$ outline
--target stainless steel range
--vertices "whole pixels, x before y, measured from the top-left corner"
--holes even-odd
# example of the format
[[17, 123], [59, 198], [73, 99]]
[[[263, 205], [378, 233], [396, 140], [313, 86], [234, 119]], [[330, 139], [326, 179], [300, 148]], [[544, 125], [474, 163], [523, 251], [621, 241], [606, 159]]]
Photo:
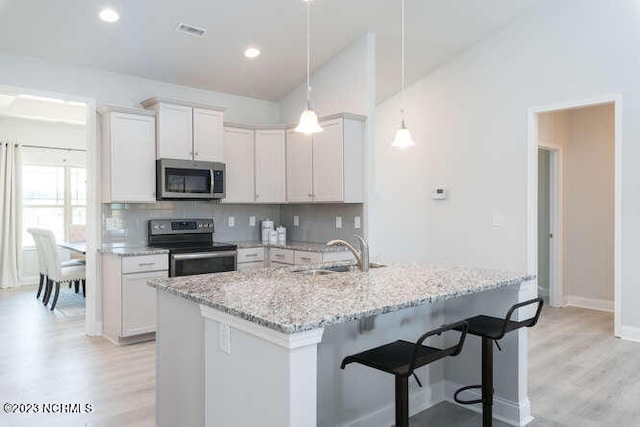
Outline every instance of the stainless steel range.
[[214, 224], [213, 219], [160, 219], [158, 220], [150, 220], [148, 224], [149, 246], [161, 248], [169, 250], [169, 276], [172, 277], [232, 271], [237, 269], [237, 246], [232, 244], [213, 242]]

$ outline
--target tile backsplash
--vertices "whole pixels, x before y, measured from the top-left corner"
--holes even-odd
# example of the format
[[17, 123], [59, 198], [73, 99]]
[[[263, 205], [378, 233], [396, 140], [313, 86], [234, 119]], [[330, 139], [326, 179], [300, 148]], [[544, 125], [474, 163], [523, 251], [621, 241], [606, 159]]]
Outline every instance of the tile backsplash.
[[[215, 233], [213, 238], [217, 241], [243, 241], [260, 239], [260, 222], [265, 218], [273, 219], [276, 224], [280, 222], [278, 205], [237, 205], [192, 201], [162, 201], [153, 205], [135, 204], [108, 204], [102, 205], [102, 238], [104, 244], [125, 243], [131, 245], [145, 245], [148, 238], [147, 234], [148, 220], [152, 219], [175, 218], [214, 218]], [[250, 216], [255, 216], [256, 220], [255, 226], [249, 226]], [[228, 217], [234, 217], [235, 227], [229, 227]]]
[[[149, 219], [176, 218], [214, 218], [215, 230], [214, 239], [220, 242], [257, 240], [261, 240], [260, 223], [263, 219], [272, 219], [276, 225], [284, 225], [287, 229], [287, 241], [325, 242], [336, 238], [353, 241], [353, 234], [363, 234], [364, 222], [359, 230], [354, 228], [354, 222], [356, 215], [363, 220], [363, 204], [265, 205], [241, 205], [196, 201], [162, 201], [154, 204], [102, 204], [102, 240], [104, 244], [146, 245], [147, 241], [147, 226]], [[336, 228], [336, 216], [342, 217], [342, 228]], [[235, 226], [229, 228], [229, 217], [234, 217]], [[250, 225], [250, 216], [256, 217], [255, 227]], [[299, 216], [299, 225], [294, 227], [294, 216]]]

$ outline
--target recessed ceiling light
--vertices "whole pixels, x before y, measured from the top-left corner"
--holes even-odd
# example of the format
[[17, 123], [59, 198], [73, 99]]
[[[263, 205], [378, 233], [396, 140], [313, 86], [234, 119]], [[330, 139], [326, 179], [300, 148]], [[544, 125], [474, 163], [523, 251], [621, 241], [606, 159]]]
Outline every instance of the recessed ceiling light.
[[260, 50], [254, 47], [248, 47], [244, 52], [245, 57], [250, 58], [255, 58], [259, 56], [260, 54]]
[[102, 10], [99, 14], [100, 19], [106, 22], [113, 23], [113, 22], [117, 22], [120, 18], [119, 14], [114, 10], [109, 8], [107, 8]]

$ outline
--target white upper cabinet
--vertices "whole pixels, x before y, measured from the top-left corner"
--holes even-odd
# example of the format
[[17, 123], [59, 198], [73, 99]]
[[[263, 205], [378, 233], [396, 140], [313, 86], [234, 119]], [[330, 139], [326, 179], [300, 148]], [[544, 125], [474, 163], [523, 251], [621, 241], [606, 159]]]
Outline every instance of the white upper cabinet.
[[343, 156], [343, 133], [342, 118], [321, 123], [324, 132], [314, 134], [313, 141], [313, 198], [315, 202], [335, 202], [344, 200], [343, 189], [343, 173], [344, 169]]
[[307, 135], [296, 132], [292, 129], [287, 130], [286, 143], [287, 156], [286, 158], [287, 180], [287, 201], [292, 202], [313, 202], [313, 175], [312, 164], [313, 160], [312, 151], [312, 137]]
[[224, 161], [223, 154], [223, 112], [216, 107], [194, 106], [176, 101], [164, 100], [157, 98], [151, 98], [140, 103], [143, 107], [156, 111], [157, 115], [157, 158], [179, 159], [203, 161]]
[[325, 202], [364, 203], [364, 117], [342, 114], [337, 117], [327, 119], [320, 122], [324, 132], [316, 133], [311, 137], [299, 134], [292, 130], [287, 131], [287, 201], [292, 202]]
[[223, 113], [219, 111], [196, 108], [193, 109], [193, 138], [194, 160], [223, 162], [224, 158], [223, 141]]
[[224, 156], [226, 167], [226, 196], [223, 203], [252, 203], [255, 201], [254, 144], [254, 131], [249, 129], [225, 127], [224, 134]]
[[116, 107], [108, 107], [101, 114], [102, 136], [102, 202], [107, 203], [117, 202], [138, 203], [152, 203], [156, 201], [155, 162], [155, 119], [152, 113]]
[[255, 201], [258, 203], [286, 203], [286, 164], [285, 131], [281, 129], [275, 130], [255, 130], [255, 178], [256, 188]]
[[158, 135], [157, 154], [158, 158], [181, 159], [192, 160], [193, 156], [193, 139], [192, 108], [180, 105], [162, 104], [158, 104], [157, 115], [157, 127]]

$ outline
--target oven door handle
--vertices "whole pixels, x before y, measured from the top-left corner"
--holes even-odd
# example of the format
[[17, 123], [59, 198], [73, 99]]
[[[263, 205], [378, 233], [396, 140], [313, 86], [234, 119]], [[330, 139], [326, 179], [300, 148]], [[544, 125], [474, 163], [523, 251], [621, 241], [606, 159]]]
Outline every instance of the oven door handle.
[[222, 251], [220, 252], [206, 252], [191, 254], [177, 254], [171, 255], [173, 259], [177, 261], [190, 260], [210, 258], [218, 258], [232, 256], [237, 256], [237, 251]]

